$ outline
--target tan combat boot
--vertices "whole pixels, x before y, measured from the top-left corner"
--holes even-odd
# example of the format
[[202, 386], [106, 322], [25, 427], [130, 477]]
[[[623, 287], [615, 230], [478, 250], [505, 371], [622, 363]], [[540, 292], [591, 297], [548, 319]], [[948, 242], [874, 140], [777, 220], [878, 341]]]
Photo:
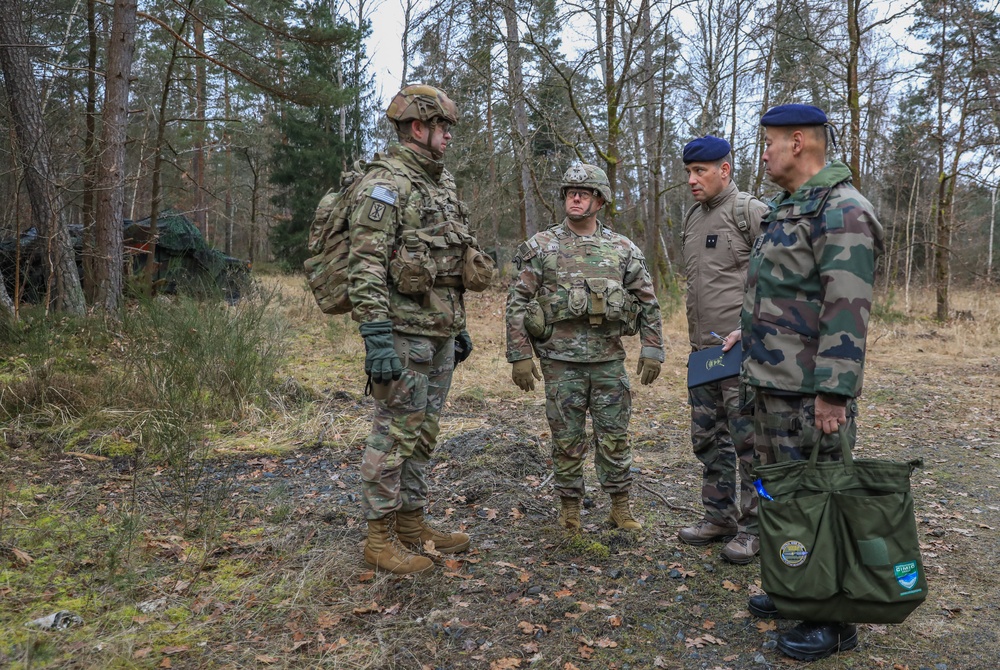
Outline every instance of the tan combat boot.
[[573, 497], [561, 497], [561, 508], [558, 520], [559, 525], [569, 531], [577, 531], [581, 529], [580, 506], [580, 499]]
[[621, 529], [628, 530], [641, 530], [642, 526], [633, 516], [630, 508], [629, 495], [628, 491], [620, 493], [611, 494], [612, 506], [610, 517], [610, 522]]
[[365, 561], [377, 570], [401, 575], [426, 573], [432, 570], [435, 564], [428, 558], [411, 553], [399, 542], [393, 530], [393, 520], [391, 515], [385, 518], [374, 520], [368, 520], [368, 536], [364, 552]]
[[422, 548], [428, 540], [433, 541], [435, 550], [444, 554], [451, 554], [464, 551], [470, 546], [470, 538], [467, 534], [459, 532], [447, 533], [439, 531], [428, 524], [424, 519], [423, 508], [419, 508], [411, 511], [396, 511], [396, 521], [395, 530], [401, 542], [411, 547]]

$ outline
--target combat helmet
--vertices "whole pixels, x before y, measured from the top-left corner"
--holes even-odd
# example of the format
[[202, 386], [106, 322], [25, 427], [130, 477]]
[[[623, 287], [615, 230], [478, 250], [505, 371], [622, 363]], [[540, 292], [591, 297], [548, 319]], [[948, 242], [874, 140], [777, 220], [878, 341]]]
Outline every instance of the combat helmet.
[[599, 193], [606, 203], [613, 199], [609, 180], [605, 172], [600, 168], [591, 164], [575, 163], [564, 173], [560, 187], [560, 194], [564, 199], [567, 189], [589, 189]]
[[433, 86], [422, 84], [413, 84], [403, 88], [396, 94], [386, 110], [386, 117], [398, 127], [407, 122], [417, 119], [428, 122], [436, 118], [442, 118], [454, 125], [458, 122], [458, 112], [455, 103], [441, 90]]

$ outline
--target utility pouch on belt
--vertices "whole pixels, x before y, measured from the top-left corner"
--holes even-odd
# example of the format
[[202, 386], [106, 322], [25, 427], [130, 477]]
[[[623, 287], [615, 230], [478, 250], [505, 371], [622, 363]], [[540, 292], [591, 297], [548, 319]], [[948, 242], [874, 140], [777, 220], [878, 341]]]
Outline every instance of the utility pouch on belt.
[[583, 286], [575, 286], [569, 289], [567, 308], [570, 314], [574, 317], [579, 317], [587, 314], [588, 302], [587, 289]]
[[389, 267], [390, 275], [399, 292], [405, 295], [417, 296], [426, 294], [433, 288], [436, 271], [436, 265], [426, 244], [415, 236], [406, 237], [392, 259]]
[[543, 341], [548, 339], [552, 335], [553, 329], [552, 325], [546, 325], [545, 315], [543, 309], [537, 300], [531, 300], [525, 307], [524, 326], [529, 335], [538, 340]]
[[585, 280], [586, 285], [589, 290], [589, 307], [588, 312], [591, 325], [598, 325], [602, 323], [607, 312], [607, 298], [608, 280], [603, 278], [589, 278]]
[[485, 290], [493, 283], [497, 275], [497, 270], [493, 259], [470, 244], [466, 249], [463, 261], [462, 278], [465, 289], [478, 292]]

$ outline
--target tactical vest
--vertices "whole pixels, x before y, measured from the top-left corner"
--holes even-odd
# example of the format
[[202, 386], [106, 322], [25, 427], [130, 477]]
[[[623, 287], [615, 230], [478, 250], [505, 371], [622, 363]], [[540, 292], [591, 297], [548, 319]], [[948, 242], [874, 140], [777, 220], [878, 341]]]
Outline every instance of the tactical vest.
[[454, 183], [433, 184], [420, 173], [406, 170], [417, 198], [410, 198], [402, 204], [402, 224], [397, 230], [392, 258], [390, 262], [390, 273], [399, 291], [407, 295], [425, 294], [433, 287], [450, 287], [481, 291], [488, 287], [493, 278], [495, 267], [490, 257], [478, 251], [475, 240], [470, 233], [466, 224], [467, 214], [462, 203], [454, 197]]
[[605, 228], [600, 235], [581, 237], [561, 227], [554, 233], [559, 242], [555, 283], [556, 291], [537, 298], [547, 326], [566, 320], [585, 320], [595, 327], [606, 321], [622, 321], [622, 335], [634, 335], [637, 331], [639, 305], [622, 284], [622, 261], [620, 248], [613, 243], [613, 232]]

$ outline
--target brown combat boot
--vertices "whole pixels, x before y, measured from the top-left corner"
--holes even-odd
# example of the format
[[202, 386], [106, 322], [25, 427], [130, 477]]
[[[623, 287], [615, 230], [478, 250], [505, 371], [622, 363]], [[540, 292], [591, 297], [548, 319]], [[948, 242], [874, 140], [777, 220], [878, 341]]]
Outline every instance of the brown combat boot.
[[681, 529], [678, 534], [679, 538], [684, 542], [690, 545], [700, 546], [715, 541], [732, 538], [737, 534], [737, 528], [734, 526], [721, 526], [703, 518], [694, 526]]
[[411, 553], [399, 542], [393, 530], [393, 520], [391, 516], [375, 520], [368, 520], [368, 536], [364, 552], [365, 561], [377, 570], [401, 575], [426, 573], [432, 570], [435, 564], [428, 558]]
[[467, 534], [459, 532], [447, 533], [439, 531], [428, 524], [424, 518], [423, 507], [410, 511], [396, 511], [396, 521], [395, 530], [401, 542], [411, 547], [422, 548], [428, 540], [433, 541], [435, 551], [445, 554], [459, 553], [466, 550], [470, 544], [470, 538]]
[[621, 493], [611, 494], [612, 507], [610, 515], [610, 522], [618, 528], [631, 531], [634, 530], [641, 530], [642, 526], [633, 516], [630, 508], [629, 495], [627, 491]]
[[573, 497], [561, 497], [561, 508], [558, 520], [559, 525], [569, 531], [578, 531], [581, 529], [580, 506], [580, 499]]
[[758, 553], [759, 549], [759, 540], [758, 536], [742, 531], [740, 531], [733, 540], [729, 541], [722, 550], [722, 554], [725, 559], [732, 563], [741, 565], [750, 563]]

